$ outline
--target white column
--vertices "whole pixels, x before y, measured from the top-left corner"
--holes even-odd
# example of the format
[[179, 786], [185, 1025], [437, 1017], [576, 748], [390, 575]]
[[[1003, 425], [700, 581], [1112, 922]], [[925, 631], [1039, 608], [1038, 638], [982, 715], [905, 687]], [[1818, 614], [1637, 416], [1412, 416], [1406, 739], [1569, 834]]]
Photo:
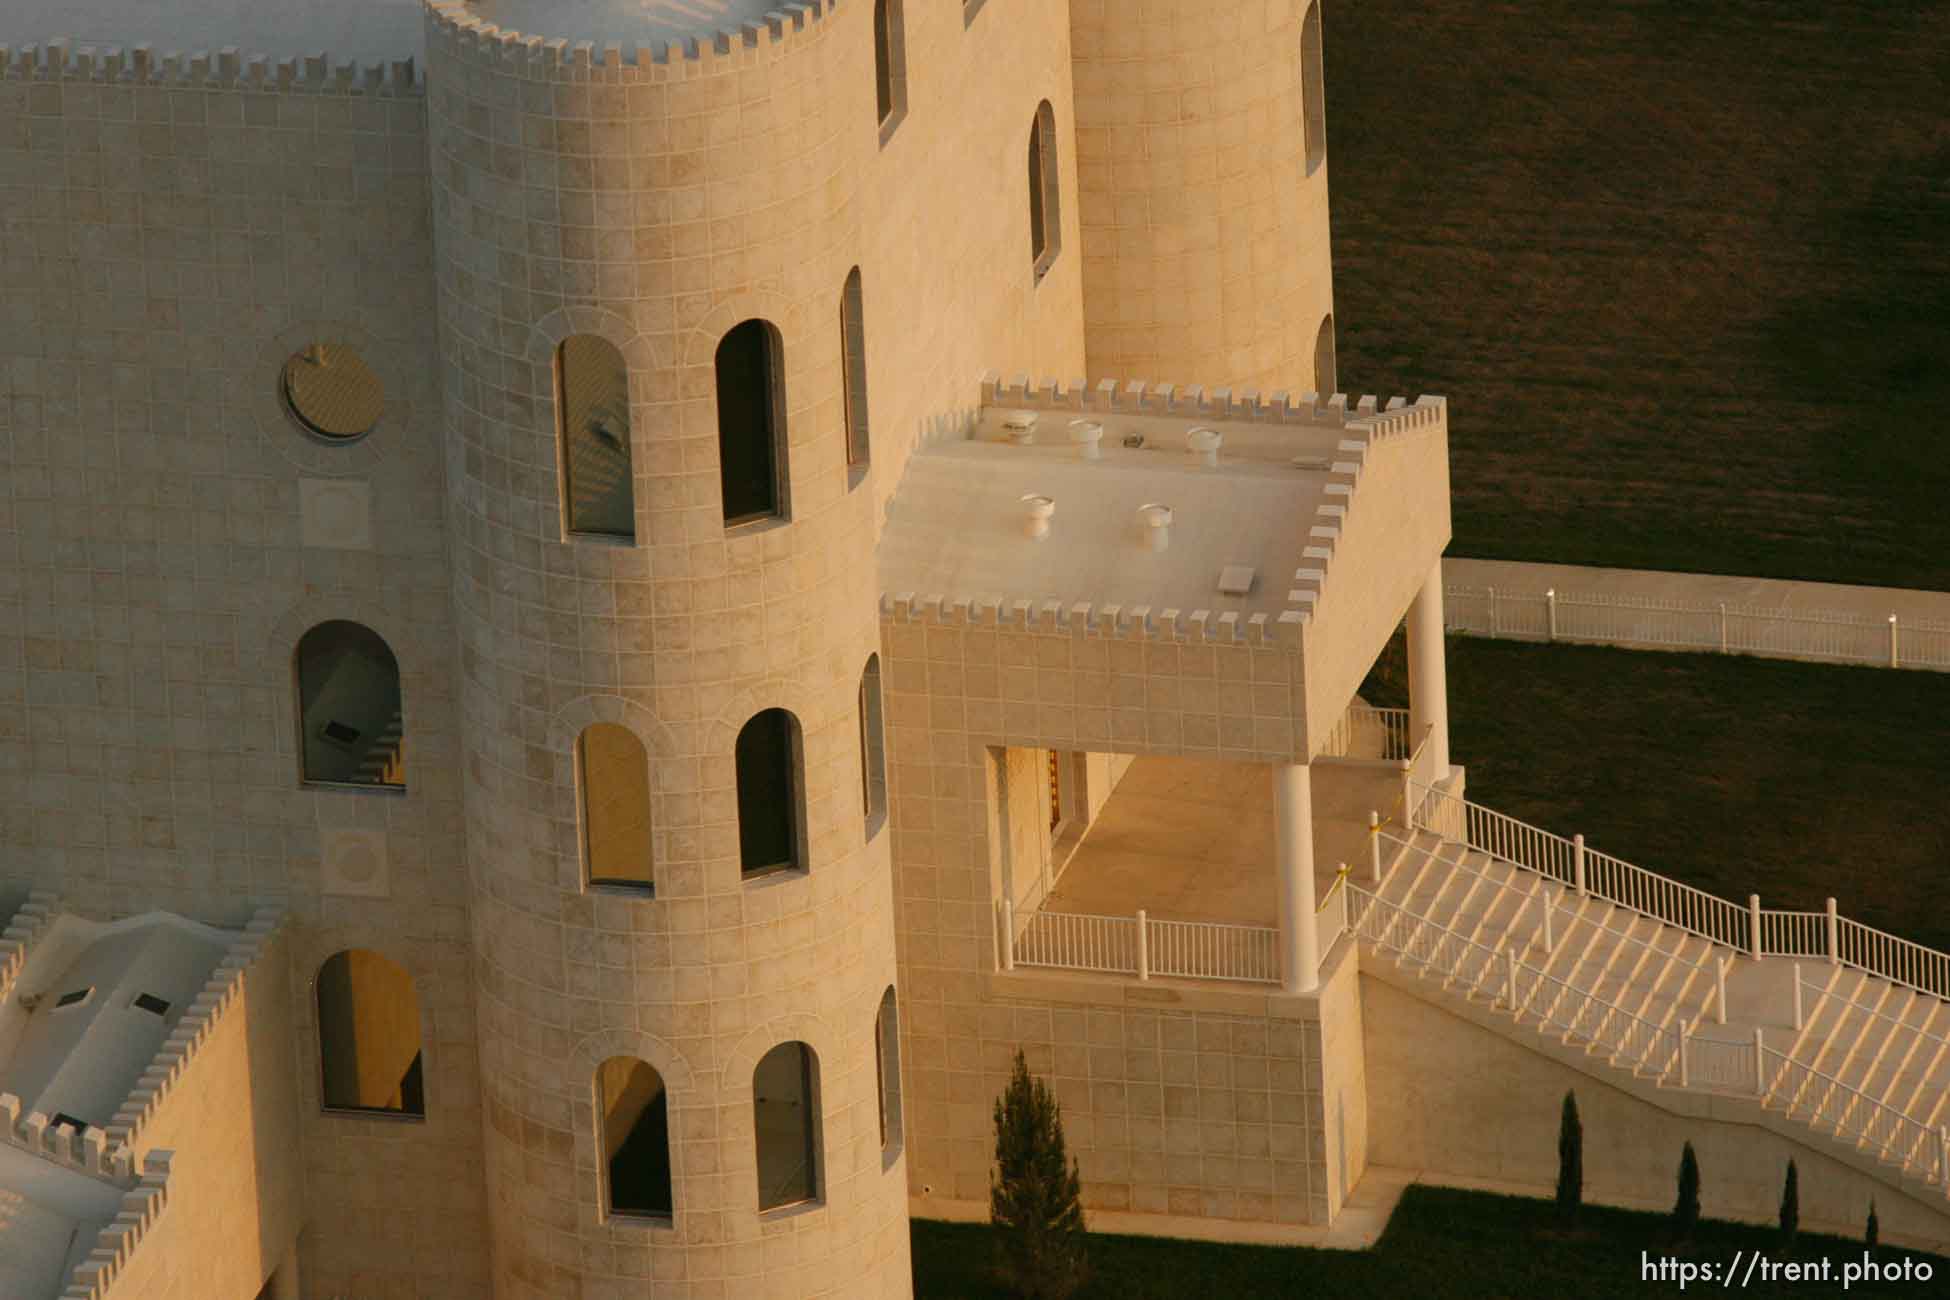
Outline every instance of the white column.
[[1430, 729], [1432, 779], [1446, 779], [1449, 767], [1449, 743], [1447, 722], [1443, 600], [1441, 564], [1438, 559], [1409, 608], [1407, 622], [1407, 646], [1410, 686], [1411, 743], [1419, 743], [1420, 737]]
[[1276, 821], [1276, 851], [1279, 879], [1279, 939], [1284, 992], [1290, 993], [1314, 992], [1318, 985], [1319, 950], [1314, 893], [1310, 768], [1304, 764], [1274, 764], [1273, 775]]

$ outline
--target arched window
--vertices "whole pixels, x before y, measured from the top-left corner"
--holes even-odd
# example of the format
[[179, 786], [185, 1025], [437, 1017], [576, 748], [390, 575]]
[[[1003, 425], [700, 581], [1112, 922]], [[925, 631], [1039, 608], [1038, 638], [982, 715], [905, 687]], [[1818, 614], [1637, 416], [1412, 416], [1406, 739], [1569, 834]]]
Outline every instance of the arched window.
[[610, 1215], [669, 1220], [673, 1212], [672, 1171], [667, 1090], [657, 1070], [641, 1060], [618, 1056], [601, 1064], [596, 1080], [606, 1176], [607, 1209]]
[[764, 320], [750, 319], [732, 328], [721, 340], [715, 358], [724, 521], [729, 525], [788, 515], [782, 341], [776, 328]]
[[890, 136], [906, 110], [905, 60], [902, 0], [875, 0], [873, 25], [878, 119], [883, 144]]
[[757, 713], [742, 729], [736, 741], [735, 760], [742, 872], [747, 878], [784, 870], [804, 869], [806, 864], [800, 729], [797, 720], [786, 710], [774, 708]]
[[1324, 398], [1337, 392], [1337, 369], [1333, 315], [1329, 312], [1323, 319], [1318, 330], [1314, 352], [1313, 372], [1315, 390]]
[[1044, 100], [1038, 106], [1028, 141], [1028, 177], [1032, 250], [1035, 278], [1039, 283], [1060, 252], [1060, 212], [1054, 116], [1050, 101]]
[[870, 459], [862, 284], [860, 269], [856, 266], [848, 274], [841, 297], [840, 317], [846, 456], [851, 487], [862, 480]]
[[1303, 19], [1301, 35], [1301, 66], [1306, 174], [1311, 176], [1324, 161], [1326, 152], [1324, 117], [1324, 72], [1321, 16], [1318, 0], [1314, 0]]
[[577, 739], [576, 767], [580, 793], [583, 850], [589, 884], [649, 888], [653, 884], [650, 793], [648, 755], [641, 741], [627, 727], [599, 722], [586, 728]]
[[884, 1167], [899, 1156], [903, 1143], [903, 1136], [898, 1015], [895, 988], [890, 985], [883, 994], [875, 1025], [876, 1077], [878, 1087], [879, 1127]]
[[352, 948], [332, 955], [322, 964], [316, 980], [323, 1108], [334, 1111], [371, 1111], [425, 1117], [419, 1008], [413, 981], [403, 969], [378, 952]]
[[336, 620], [315, 625], [301, 638], [295, 654], [299, 692], [302, 778], [307, 783], [404, 788], [403, 707], [400, 674], [396, 658], [383, 639], [361, 624]]
[[860, 679], [858, 696], [864, 813], [867, 838], [871, 839], [885, 822], [887, 806], [886, 773], [884, 742], [884, 721], [881, 694], [881, 675], [878, 654], [870, 654]]
[[560, 423], [560, 453], [568, 532], [629, 538], [635, 534], [628, 373], [622, 354], [610, 341], [595, 335], [573, 335], [563, 341], [555, 351], [556, 402]]
[[801, 1042], [787, 1042], [772, 1049], [756, 1064], [753, 1079], [759, 1210], [764, 1211], [815, 1200], [820, 1197], [820, 1126], [817, 1058], [810, 1047]]

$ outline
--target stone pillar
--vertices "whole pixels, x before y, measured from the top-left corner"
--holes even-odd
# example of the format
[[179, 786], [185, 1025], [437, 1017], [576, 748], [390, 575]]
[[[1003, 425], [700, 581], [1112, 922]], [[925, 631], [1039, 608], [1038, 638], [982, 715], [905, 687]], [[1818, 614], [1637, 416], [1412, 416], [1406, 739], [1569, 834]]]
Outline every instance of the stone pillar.
[[1447, 776], [1449, 767], [1443, 601], [1441, 563], [1438, 559], [1409, 608], [1407, 623], [1407, 652], [1409, 667], [1411, 744], [1417, 743], [1427, 729], [1430, 733], [1432, 780], [1440, 781]]
[[1279, 942], [1283, 987], [1286, 993], [1309, 993], [1318, 986], [1319, 949], [1314, 891], [1310, 768], [1304, 764], [1275, 764], [1273, 771], [1276, 824], [1276, 852], [1279, 874]]

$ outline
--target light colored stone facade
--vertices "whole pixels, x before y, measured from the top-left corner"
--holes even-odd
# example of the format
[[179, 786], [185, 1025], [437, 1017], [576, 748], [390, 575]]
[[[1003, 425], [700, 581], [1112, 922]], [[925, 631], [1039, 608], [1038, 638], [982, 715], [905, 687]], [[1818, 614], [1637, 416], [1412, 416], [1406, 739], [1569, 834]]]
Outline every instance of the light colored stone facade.
[[[375, 66], [235, 54], [195, 0], [182, 0], [189, 56], [58, 43], [0, 28], [0, 911], [42, 888], [98, 921], [164, 910], [227, 927], [272, 908], [282, 921], [243, 989], [124, 1154], [91, 1174], [131, 1197], [114, 1296], [545, 1298], [907, 1296], [909, 1213], [964, 1213], [987, 1187], [991, 1106], [1018, 1048], [1058, 1090], [1092, 1209], [1292, 1233], [1332, 1222], [1370, 1162], [1471, 1164], [1481, 1152], [1417, 1144], [1397, 1072], [1432, 1069], [1344, 940], [1315, 961], [1308, 772], [1383, 644], [1413, 606], [1440, 625], [1427, 584], [1449, 535], [1446, 408], [1314, 393], [1315, 356], [1332, 302], [1325, 161], [1311, 159], [1299, 0], [1145, 5], [988, 0], [901, 5], [904, 108], [877, 121], [872, 0], [826, 0], [753, 15], [725, 0], [722, 29], [672, 41], [662, 28], [509, 32], [489, 23], [549, 14], [546, 4], [428, 4], [422, 39]], [[1183, 755], [1281, 773], [1281, 911], [1273, 987], [1010, 970], [1002, 918], [1042, 903], [1051, 874], [1047, 753], [1088, 774], [1085, 821], [1136, 756]], [[1053, 544], [1128, 524], [1112, 478], [1176, 486], [1210, 508], [1179, 519], [1176, 583], [1210, 609], [1044, 581], [1062, 566], [1010, 551], [1015, 590], [911, 590], [896, 582], [923, 469], [954, 484], [932, 448], [989, 437], [1015, 408], [1115, 424], [1105, 476], [1072, 473]], [[394, 786], [307, 786], [296, 679], [301, 638], [334, 619], [370, 628], [397, 658], [404, 743]], [[396, 1110], [328, 1108], [320, 969], [348, 948], [378, 953], [411, 978], [422, 1053]], [[554, 357], [569, 335], [596, 335], [624, 359], [633, 536], [569, 531]], [[727, 528], [721, 497], [716, 348], [751, 318], [778, 330], [788, 510]], [[597, 722], [627, 730], [647, 754], [651, 890], [588, 884], [576, 739]], [[653, 1066], [668, 1094], [672, 1206], [667, 1222], [610, 1212], [598, 1076], [617, 1057]], [[801, 870], [742, 876], [736, 739], [765, 708], [796, 717], [804, 807]], [[754, 1068], [769, 1049], [799, 1041], [817, 1060], [817, 1196], [784, 1210], [758, 1210]], [[346, 443], [302, 431], [278, 388], [287, 359], [317, 343], [356, 351], [385, 389], [378, 426]], [[1282, 503], [1228, 536], [1265, 557], [1250, 597], [1210, 597], [1225, 483]], [[841, 301], [855, 267], [862, 283], [866, 458], [849, 463]], [[861, 673], [880, 655], [887, 813], [863, 812]], [[1044, 258], [1032, 258], [1026, 148], [1046, 102], [1053, 198]], [[901, 1122], [882, 1140], [875, 1017], [897, 991]], [[1196, 481], [1174, 442], [1194, 422], [1222, 430], [1231, 460]], [[1211, 389], [1076, 384], [1083, 374], [1202, 380]]]

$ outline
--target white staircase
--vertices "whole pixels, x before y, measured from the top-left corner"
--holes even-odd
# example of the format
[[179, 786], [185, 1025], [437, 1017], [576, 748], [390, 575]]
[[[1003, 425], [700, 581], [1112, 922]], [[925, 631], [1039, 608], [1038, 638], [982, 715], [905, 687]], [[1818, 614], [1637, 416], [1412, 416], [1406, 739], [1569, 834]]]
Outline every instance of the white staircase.
[[[1846, 1155], [1904, 1190], [1941, 1199], [1950, 1195], [1950, 1003], [1902, 976], [1931, 966], [1910, 959], [1886, 974], [1847, 963], [1839, 923], [1829, 914], [1825, 955], [1765, 955], [1762, 933], [1820, 932], [1821, 914], [1752, 912], [1751, 943], [1739, 949], [1724, 941], [1727, 915], [1747, 912], [1612, 859], [1588, 879], [1584, 846], [1489, 813], [1438, 794], [1410, 834], [1381, 831], [1381, 881], [1350, 882], [1347, 922], [1364, 949], [1364, 965], [1433, 1000], [1472, 1003], [1475, 1019], [1517, 1036], [1545, 1035], [1597, 1074], [1618, 1070], [1650, 1087], [1743, 1096], [1772, 1119], [1771, 1126]], [[1642, 876], [1614, 889], [1631, 903], [1600, 895], [1627, 872]]]

